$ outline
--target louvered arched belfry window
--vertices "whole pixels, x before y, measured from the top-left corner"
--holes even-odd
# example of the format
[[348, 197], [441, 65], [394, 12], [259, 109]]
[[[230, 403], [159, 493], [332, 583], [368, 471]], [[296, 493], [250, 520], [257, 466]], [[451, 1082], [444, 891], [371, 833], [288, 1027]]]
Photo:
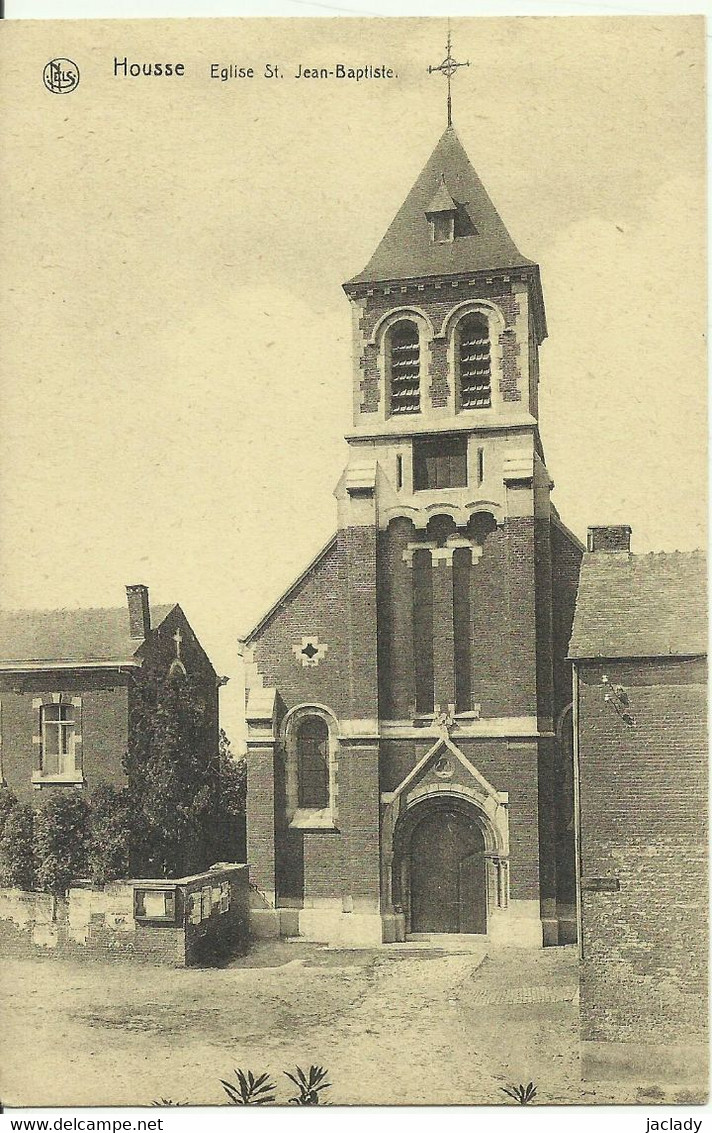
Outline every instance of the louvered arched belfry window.
[[456, 350], [459, 386], [459, 398], [460, 408], [464, 410], [471, 409], [490, 408], [492, 401], [492, 368], [490, 335], [488, 318], [483, 314], [476, 312], [467, 315], [459, 322], [457, 330]]
[[397, 414], [416, 413], [420, 411], [420, 346], [418, 325], [410, 319], [402, 319], [390, 328], [388, 336], [389, 401], [389, 412], [393, 415]]

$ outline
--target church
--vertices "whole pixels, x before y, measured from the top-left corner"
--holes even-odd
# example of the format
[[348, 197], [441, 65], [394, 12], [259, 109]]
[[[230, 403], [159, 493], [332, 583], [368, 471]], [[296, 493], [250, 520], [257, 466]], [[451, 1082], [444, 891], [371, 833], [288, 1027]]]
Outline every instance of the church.
[[345, 284], [353, 326], [353, 423], [347, 434], [348, 463], [337, 485], [337, 533], [241, 642], [245, 664], [248, 765], [248, 856], [253, 886], [252, 931], [356, 947], [469, 933], [502, 945], [539, 948], [576, 940], [570, 673], [566, 660], [583, 547], [557, 514], [538, 427], [539, 349], [548, 333], [539, 266], [518, 251], [450, 122], [366, 267]]

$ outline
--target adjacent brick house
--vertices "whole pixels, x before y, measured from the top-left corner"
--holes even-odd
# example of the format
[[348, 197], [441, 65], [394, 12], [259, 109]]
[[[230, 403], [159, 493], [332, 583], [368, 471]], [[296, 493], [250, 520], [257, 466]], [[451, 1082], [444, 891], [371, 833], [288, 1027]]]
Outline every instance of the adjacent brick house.
[[0, 611], [0, 782], [22, 800], [31, 802], [37, 791], [64, 789], [90, 789], [100, 781], [120, 785], [124, 782], [123, 760], [128, 744], [132, 704], [147, 668], [190, 674], [199, 682], [207, 703], [205, 749], [218, 752], [218, 677], [179, 605], [150, 606], [146, 586], [127, 586], [127, 605], [122, 608], [99, 609]]
[[337, 488], [338, 531], [323, 550], [245, 639], [249, 762], [248, 859], [261, 899], [252, 919], [256, 930], [355, 944], [401, 939], [405, 933], [479, 933], [509, 944], [554, 944], [576, 938], [569, 676], [566, 661], [582, 547], [562, 523], [552, 503], [538, 424], [539, 347], [547, 333], [538, 265], [520, 255], [453, 131], [448, 127], [366, 269], [344, 286], [353, 312], [353, 427], [347, 435], [350, 460]]
[[707, 1066], [707, 890], [707, 781], [706, 744], [707, 634], [706, 565], [704, 553], [630, 555], [630, 528], [592, 528], [582, 566], [570, 655], [573, 661], [580, 870], [582, 1072], [589, 1078], [705, 1079]]

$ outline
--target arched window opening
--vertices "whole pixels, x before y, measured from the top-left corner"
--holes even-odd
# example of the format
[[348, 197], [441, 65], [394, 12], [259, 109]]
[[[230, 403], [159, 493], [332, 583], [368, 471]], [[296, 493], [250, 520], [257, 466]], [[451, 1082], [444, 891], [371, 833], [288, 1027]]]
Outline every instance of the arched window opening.
[[416, 413], [420, 411], [420, 353], [419, 334], [417, 325], [412, 320], [402, 320], [395, 324], [389, 333], [390, 414]]
[[329, 732], [327, 724], [321, 716], [310, 715], [303, 718], [299, 723], [296, 737], [298, 781], [298, 807], [306, 809], [326, 809], [329, 805]]
[[473, 539], [478, 546], [483, 546], [487, 537], [497, 529], [497, 523], [493, 515], [489, 512], [474, 512], [469, 517], [466, 527], [465, 533], [467, 537]]
[[459, 374], [460, 408], [465, 409], [491, 408], [491, 386], [492, 382], [491, 349], [488, 320], [484, 314], [474, 313], [464, 317], [459, 323], [457, 333], [457, 359]]

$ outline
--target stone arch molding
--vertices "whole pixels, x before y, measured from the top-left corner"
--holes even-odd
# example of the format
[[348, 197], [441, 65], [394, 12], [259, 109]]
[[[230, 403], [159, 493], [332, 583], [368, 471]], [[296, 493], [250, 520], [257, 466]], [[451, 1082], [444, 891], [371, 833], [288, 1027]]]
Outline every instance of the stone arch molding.
[[[467, 803], [475, 810], [485, 838], [485, 851], [507, 857], [509, 850], [508, 793], [497, 791], [460, 750], [448, 736], [441, 736], [425, 754], [394, 791], [382, 794], [381, 799], [395, 817], [401, 818], [426, 802], [451, 798]], [[424, 781], [425, 775], [446, 752], [452, 755], [466, 772], [470, 783], [442, 782], [427, 785]]]
[[381, 342], [389, 328], [396, 323], [405, 319], [415, 320], [426, 328], [427, 338], [435, 338], [435, 328], [429, 316], [422, 308], [412, 305], [404, 305], [390, 310], [382, 315], [375, 325], [368, 345], [375, 346]]
[[287, 711], [282, 720], [279, 729], [279, 737], [282, 742], [286, 741], [290, 735], [293, 735], [297, 724], [300, 718], [307, 715], [319, 715], [324, 719], [330, 732], [338, 740], [339, 730], [337, 717], [325, 704], [315, 703], [302, 703], [294, 706]]
[[462, 302], [451, 309], [445, 317], [440, 328], [435, 337], [439, 339], [446, 338], [451, 335], [460, 320], [469, 314], [478, 313], [485, 315], [491, 325], [496, 325], [500, 334], [507, 329], [506, 319], [500, 308], [495, 304], [483, 299], [470, 299]]
[[379, 513], [379, 527], [385, 530], [393, 520], [401, 518], [411, 521], [415, 530], [424, 530], [434, 514], [445, 514], [451, 517], [458, 527], [465, 527], [471, 515], [480, 514], [489, 514], [500, 528], [504, 522], [504, 508], [495, 501], [477, 501], [471, 500], [465, 503], [438, 502], [424, 506], [409, 505], [400, 502], [391, 506], [382, 507]]
[[[286, 817], [292, 827], [307, 829], [332, 828], [336, 823], [338, 811], [338, 760], [340, 731], [337, 718], [327, 706], [319, 703], [302, 703], [291, 708], [285, 715], [279, 727], [279, 743], [284, 754], [286, 777]], [[322, 809], [300, 809], [299, 804], [298, 757], [297, 748], [297, 732], [299, 721], [310, 716], [318, 716], [325, 722], [328, 732], [329, 792], [328, 806]]]
[[503, 362], [502, 339], [508, 329], [505, 316], [498, 306], [486, 300], [473, 298], [462, 302], [449, 311], [443, 321], [437, 340], [446, 342], [448, 372], [452, 377], [453, 387], [451, 395], [455, 412], [461, 412], [457, 358], [457, 328], [462, 319], [471, 314], [481, 314], [487, 321], [490, 345], [491, 385], [490, 389], [491, 403], [490, 408], [497, 410], [500, 405], [499, 375], [501, 375]]
[[557, 743], [560, 747], [563, 741], [564, 729], [567, 725], [570, 717], [573, 721], [573, 702], [569, 702], [561, 711], [556, 721], [555, 732]]

